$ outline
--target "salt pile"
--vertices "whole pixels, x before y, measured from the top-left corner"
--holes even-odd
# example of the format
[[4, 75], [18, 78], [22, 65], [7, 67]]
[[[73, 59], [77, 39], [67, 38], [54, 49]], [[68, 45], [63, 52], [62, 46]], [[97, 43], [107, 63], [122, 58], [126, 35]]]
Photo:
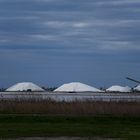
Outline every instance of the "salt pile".
[[134, 90], [139, 91], [140, 91], [140, 85], [138, 85], [138, 86], [134, 88]]
[[6, 91], [43, 91], [45, 90], [41, 88], [35, 84], [31, 82], [21, 82], [23, 83], [18, 83], [7, 89]]
[[100, 92], [102, 91], [98, 89], [88, 85], [78, 82], [74, 82], [70, 83], [64, 84], [55, 90], [53, 91], [58, 92]]
[[116, 92], [130, 92], [131, 90], [131, 88], [127, 86], [123, 87], [124, 86], [122, 86], [116, 85], [112, 86], [105, 91]]

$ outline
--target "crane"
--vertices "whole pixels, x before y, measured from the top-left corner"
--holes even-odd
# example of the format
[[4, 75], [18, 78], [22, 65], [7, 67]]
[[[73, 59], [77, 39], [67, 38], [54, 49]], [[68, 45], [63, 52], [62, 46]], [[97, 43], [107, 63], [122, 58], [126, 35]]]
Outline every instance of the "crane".
[[126, 79], [140, 84], [140, 81], [127, 77], [126, 78]]

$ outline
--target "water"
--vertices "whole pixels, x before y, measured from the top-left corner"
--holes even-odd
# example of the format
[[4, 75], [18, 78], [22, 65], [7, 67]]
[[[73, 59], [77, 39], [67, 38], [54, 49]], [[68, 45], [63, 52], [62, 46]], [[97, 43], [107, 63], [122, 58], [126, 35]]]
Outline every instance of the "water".
[[93, 101], [107, 101], [105, 102], [113, 101], [117, 101], [115, 102], [122, 101], [132, 102], [133, 101], [140, 102], [140, 93], [107, 93], [94, 93], [90, 92], [80, 93], [64, 93], [58, 92], [60, 93], [48, 92], [0, 92], [0, 99], [3, 100], [12, 100], [19, 99], [17, 100], [24, 99], [24, 100], [29, 99], [45, 100], [49, 99], [57, 101], [67, 101], [67, 102], [80, 100], [81, 101], [88, 101], [86, 100]]

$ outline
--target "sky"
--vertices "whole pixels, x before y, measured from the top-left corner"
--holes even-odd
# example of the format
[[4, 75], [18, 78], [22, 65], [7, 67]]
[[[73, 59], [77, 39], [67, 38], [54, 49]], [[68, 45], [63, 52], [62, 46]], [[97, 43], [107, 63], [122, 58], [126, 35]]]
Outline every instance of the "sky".
[[16, 83], [26, 81], [30, 81], [42, 86], [50, 87], [59, 86], [65, 83], [77, 81], [96, 87], [108, 87], [115, 84], [124, 86], [127, 85], [131, 86], [138, 85], [124, 78], [128, 76], [140, 80], [140, 4], [140, 0], [0, 0], [0, 87], [8, 87]]

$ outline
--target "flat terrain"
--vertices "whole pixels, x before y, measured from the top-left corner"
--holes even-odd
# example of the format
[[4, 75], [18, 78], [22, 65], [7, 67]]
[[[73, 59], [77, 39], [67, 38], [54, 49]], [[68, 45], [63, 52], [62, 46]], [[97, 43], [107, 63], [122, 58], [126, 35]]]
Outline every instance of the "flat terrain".
[[100, 139], [103, 138], [116, 138], [138, 140], [140, 139], [140, 118], [132, 117], [131, 118], [127, 117], [87, 117], [73, 116], [69, 117], [65, 116], [58, 116], [28, 115], [1, 115], [0, 118], [0, 138], [6, 138], [27, 137], [79, 137], [88, 138], [95, 137], [93, 138], [99, 137]]
[[78, 101], [76, 100], [85, 101], [87, 100], [92, 101], [104, 101], [108, 102], [110, 101], [114, 101], [119, 102], [117, 101], [131, 102], [135, 101], [136, 102], [140, 102], [140, 93], [132, 93], [134, 92], [127, 93], [113, 92], [115, 93], [105, 92], [81, 92], [77, 93], [59, 92], [0, 92], [0, 100], [12, 100], [16, 99], [20, 100], [27, 99], [25, 100], [31, 99], [35, 99], [46, 100], [51, 99], [55, 101], [68, 101], [66, 102], [73, 101]]
[[67, 101], [58, 102], [50, 100], [42, 100], [36, 99], [26, 100], [0, 100], [0, 139], [7, 139], [12, 138], [18, 140], [116, 140], [121, 139], [140, 140], [140, 102], [107, 102], [85, 101], [81, 101], [65, 102]]
[[100, 102], [92, 101], [82, 101], [64, 102], [66, 101], [58, 102], [50, 100], [42, 100], [36, 99], [38, 100], [33, 99], [35, 100], [1, 100], [0, 103], [0, 114], [34, 114], [51, 115], [56, 116], [54, 115], [69, 116], [95, 116], [108, 116], [127, 117], [140, 117], [140, 102], [108, 102], [98, 101]]
[[88, 138], [90, 137], [83, 137], [85, 138], [81, 137], [32, 137], [28, 138], [30, 137], [27, 138], [23, 137], [25, 138], [21, 138], [7, 139], [8, 140], [119, 140], [121, 139], [111, 138], [106, 138], [92, 137]]

